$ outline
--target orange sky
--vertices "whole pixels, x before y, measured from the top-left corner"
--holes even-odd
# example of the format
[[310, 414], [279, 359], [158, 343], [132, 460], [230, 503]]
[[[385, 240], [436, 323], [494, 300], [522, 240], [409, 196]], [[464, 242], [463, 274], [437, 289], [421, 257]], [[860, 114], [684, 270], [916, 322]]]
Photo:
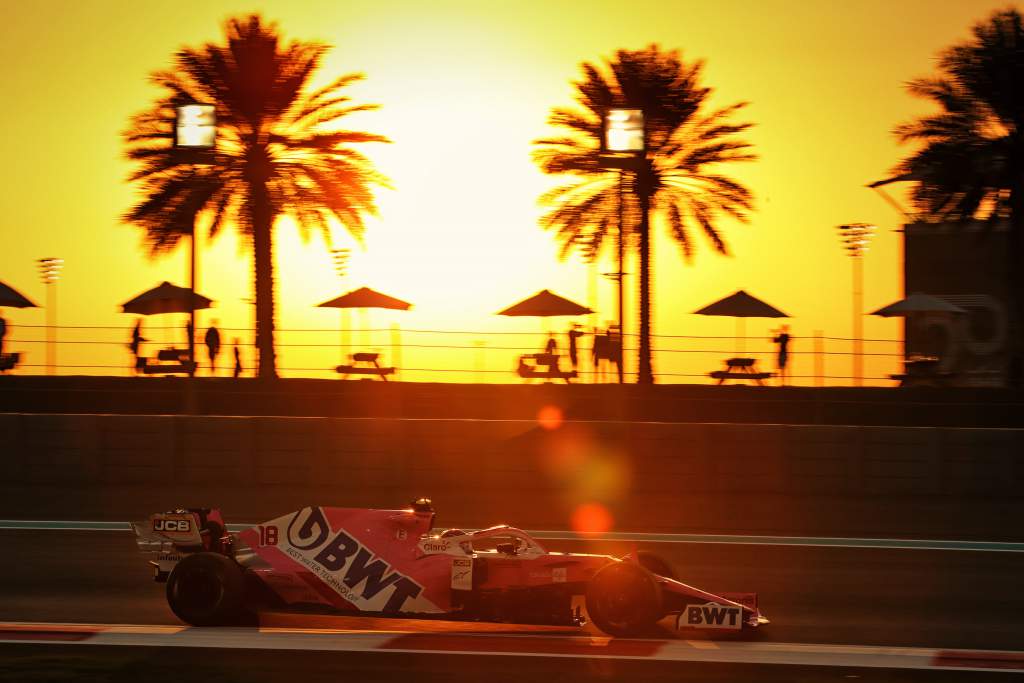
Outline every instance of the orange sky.
[[[352, 119], [353, 126], [389, 135], [395, 144], [367, 149], [396, 189], [379, 194], [381, 216], [369, 222], [366, 250], [355, 250], [347, 282], [339, 283], [322, 238], [303, 242], [291, 224], [278, 229], [278, 327], [337, 329], [339, 314], [312, 306], [363, 283], [415, 303], [414, 311], [402, 314], [370, 313], [366, 323], [376, 327], [478, 331], [462, 335], [401, 334], [404, 344], [465, 346], [460, 351], [407, 347], [400, 362], [407, 368], [496, 370], [479, 376], [407, 371], [405, 379], [513, 381], [514, 351], [490, 347], [536, 345], [534, 337], [488, 336], [484, 332], [534, 332], [544, 327], [537, 320], [498, 318], [492, 313], [544, 287], [600, 307], [599, 324], [614, 318], [614, 287], [574, 259], [560, 263], [552, 237], [539, 229], [537, 196], [552, 183], [530, 161], [531, 140], [548, 133], [544, 122], [551, 106], [570, 104], [579, 63], [655, 42], [707, 60], [705, 82], [715, 88], [717, 105], [748, 99], [747, 117], [757, 125], [749, 136], [762, 160], [729, 170], [755, 190], [758, 207], [749, 225], [724, 225], [732, 256], [718, 257], [703, 242], [694, 263], [686, 265], [664, 233], [656, 238], [654, 332], [663, 335], [734, 335], [734, 321], [689, 315], [690, 311], [742, 287], [789, 313], [793, 335], [850, 335], [850, 263], [838, 243], [834, 225], [856, 221], [875, 222], [881, 229], [866, 260], [865, 308], [869, 311], [901, 296], [899, 216], [863, 185], [882, 177], [901, 154], [890, 133], [893, 124], [928, 110], [901, 89], [907, 79], [930, 72], [936, 51], [968, 36], [969, 27], [1004, 2], [863, 1], [846, 3], [597, 1], [493, 2], [468, 1], [259, 3], [200, 0], [148, 3], [95, 0], [85, 3], [40, 1], [8, 4], [0, 34], [0, 87], [7, 95], [0, 116], [8, 162], [0, 169], [0, 214], [3, 218], [0, 278], [42, 304], [46, 301], [34, 259], [57, 255], [67, 262], [58, 290], [61, 325], [129, 326], [118, 304], [164, 279], [187, 285], [184, 251], [157, 261], [146, 260], [137, 231], [117, 219], [133, 201], [119, 135], [131, 114], [145, 107], [155, 94], [146, 75], [167, 66], [176, 47], [217, 39], [225, 16], [257, 10], [279, 23], [286, 37], [333, 43], [319, 81], [347, 71], [364, 71], [368, 76], [351, 94], [384, 108]], [[213, 244], [202, 244], [199, 290], [218, 302], [201, 320], [236, 329], [250, 326], [251, 260], [228, 231]], [[712, 354], [662, 353], [654, 361], [665, 382], [715, 369], [732, 340], [663, 340], [655, 348], [710, 349]], [[96, 330], [66, 334], [65, 340], [117, 341], [116, 345], [63, 344], [59, 361], [75, 365], [126, 363], [124, 330]], [[29, 352], [25, 363], [45, 363], [42, 346], [18, 341], [42, 338], [43, 310], [7, 310], [10, 349]], [[283, 374], [317, 375], [337, 362], [338, 349], [282, 345]], [[864, 331], [869, 338], [898, 339], [900, 323], [867, 317]], [[338, 333], [280, 334], [280, 344], [333, 344]], [[145, 323], [155, 341], [177, 340], [178, 332], [152, 329], [182, 320], [153, 318]], [[882, 357], [865, 365], [874, 377], [895, 370], [895, 360]], [[829, 355], [826, 374], [849, 375], [849, 361]], [[389, 334], [354, 341], [388, 353]], [[776, 322], [752, 320], [747, 334], [766, 336]], [[798, 355], [794, 374], [812, 375], [812, 358]], [[876, 344], [868, 351], [898, 352], [898, 344]], [[793, 351], [813, 351], [810, 340], [797, 340]], [[627, 312], [627, 332], [636, 332], [635, 314]], [[336, 244], [353, 246], [340, 232]], [[99, 367], [65, 372], [105, 372]]]

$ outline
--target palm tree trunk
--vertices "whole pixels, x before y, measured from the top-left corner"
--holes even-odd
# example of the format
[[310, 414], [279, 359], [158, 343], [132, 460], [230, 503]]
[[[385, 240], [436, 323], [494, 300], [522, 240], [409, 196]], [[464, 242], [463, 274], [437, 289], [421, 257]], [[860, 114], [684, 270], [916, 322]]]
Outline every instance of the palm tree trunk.
[[274, 212], [266, 189], [267, 167], [260, 159], [252, 159], [248, 165], [246, 174], [249, 187], [249, 210], [253, 233], [256, 323], [257, 328], [258, 378], [277, 378], [274, 336], [275, 303], [274, 298], [273, 227]]
[[650, 182], [646, 170], [638, 173], [638, 196], [640, 207], [639, 241], [640, 295], [639, 363], [637, 380], [639, 384], [654, 384], [651, 345], [651, 279], [650, 218]]

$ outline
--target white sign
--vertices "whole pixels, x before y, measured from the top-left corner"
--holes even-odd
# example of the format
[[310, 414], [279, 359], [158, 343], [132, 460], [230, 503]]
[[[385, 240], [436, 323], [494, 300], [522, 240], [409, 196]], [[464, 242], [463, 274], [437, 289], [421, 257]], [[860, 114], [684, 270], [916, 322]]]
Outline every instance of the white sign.
[[687, 605], [677, 618], [677, 629], [686, 628], [700, 628], [738, 630], [742, 628], [742, 610], [741, 606], [723, 605], [712, 602], [696, 605]]

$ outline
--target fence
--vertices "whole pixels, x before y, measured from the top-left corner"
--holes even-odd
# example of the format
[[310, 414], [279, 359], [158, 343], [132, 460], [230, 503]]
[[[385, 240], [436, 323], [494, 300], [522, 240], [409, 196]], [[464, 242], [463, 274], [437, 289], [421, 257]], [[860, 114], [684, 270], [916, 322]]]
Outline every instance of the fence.
[[[336, 378], [335, 367], [357, 351], [381, 353], [383, 364], [396, 367], [395, 379], [420, 382], [517, 383], [522, 381], [515, 373], [518, 356], [541, 351], [548, 337], [541, 333], [455, 330], [400, 329], [396, 327], [357, 329], [276, 329], [275, 334], [279, 373], [286, 377]], [[760, 371], [776, 372], [777, 347], [770, 338], [749, 336], [652, 335], [653, 363], [658, 383], [708, 383], [710, 372], [723, 369], [725, 359], [738, 356], [753, 358]], [[131, 375], [136, 361], [128, 346], [132, 327], [110, 326], [57, 326], [57, 373], [65, 375]], [[853, 385], [854, 339], [817, 333], [813, 336], [794, 336], [790, 342], [787, 384], [804, 386]], [[893, 339], [863, 339], [864, 385], [892, 386], [891, 374], [900, 372], [904, 342]], [[3, 351], [22, 354], [16, 374], [42, 374], [46, 372], [47, 326], [19, 325], [11, 327]], [[255, 364], [254, 335], [250, 328], [220, 328], [222, 343], [216, 375], [229, 376], [234, 365], [233, 348], [237, 342], [244, 375], [252, 375]], [[608, 363], [594, 364], [591, 352], [594, 335], [587, 333], [580, 341], [577, 371], [581, 382], [617, 382], [617, 370]], [[182, 326], [146, 325], [141, 355], [154, 356], [161, 347], [187, 347], [187, 334]], [[625, 335], [625, 381], [636, 381], [638, 334]], [[203, 339], [204, 329], [199, 330], [196, 341], [199, 375], [211, 375]], [[560, 354], [566, 355], [567, 339], [563, 332], [555, 335]], [[569, 367], [569, 357], [562, 357], [562, 369]], [[778, 384], [781, 380], [774, 376], [769, 383]]]

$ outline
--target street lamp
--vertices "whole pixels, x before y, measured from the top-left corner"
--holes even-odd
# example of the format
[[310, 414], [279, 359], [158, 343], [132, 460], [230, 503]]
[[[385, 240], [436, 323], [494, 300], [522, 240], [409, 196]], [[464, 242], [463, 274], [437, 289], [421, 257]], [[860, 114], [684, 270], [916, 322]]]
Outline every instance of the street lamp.
[[174, 130], [174, 147], [183, 150], [194, 150], [199, 152], [213, 150], [216, 142], [216, 121], [215, 106], [196, 102], [189, 102], [177, 106], [175, 110], [176, 114]]
[[[351, 250], [346, 248], [336, 248], [331, 250], [333, 260], [336, 272], [340, 280], [344, 281], [347, 271], [348, 262], [351, 256]], [[347, 331], [349, 327], [349, 322], [348, 309], [344, 308], [340, 308], [340, 356], [342, 365], [347, 361], [346, 354], [348, 350], [348, 336]]]
[[38, 264], [42, 281], [46, 285], [47, 295], [46, 317], [47, 323], [47, 373], [51, 376], [55, 374], [56, 362], [56, 294], [55, 284], [58, 280], [64, 261], [60, 258], [49, 257], [38, 259]]
[[[650, 186], [646, 165], [646, 138], [645, 117], [642, 108], [609, 108], [603, 114], [601, 124], [601, 159], [606, 168], [619, 169], [618, 206], [618, 272], [616, 276], [619, 287], [618, 317], [619, 321], [619, 382], [624, 383], [624, 344], [625, 334], [624, 311], [624, 255], [625, 247], [624, 184], [626, 171], [633, 171], [635, 180], [634, 187], [639, 199], [641, 218], [639, 229], [640, 241], [641, 263], [647, 263], [650, 249], [649, 210]], [[653, 383], [650, 348], [650, 316], [649, 295], [650, 285], [649, 268], [641, 267], [641, 314], [638, 383]]]
[[854, 345], [853, 358], [853, 378], [855, 386], [862, 386], [863, 376], [863, 340], [862, 317], [863, 277], [863, 265], [862, 260], [864, 253], [868, 250], [870, 241], [877, 227], [866, 223], [852, 223], [838, 226], [840, 240], [853, 262], [853, 341]]
[[[189, 101], [178, 104], [175, 109], [173, 148], [182, 163], [212, 163], [216, 144], [216, 118], [214, 105]], [[196, 262], [197, 251], [195, 217], [190, 228], [191, 244], [190, 267], [190, 296], [189, 309], [190, 319], [189, 326], [190, 332], [188, 341], [190, 366], [189, 375], [194, 377], [196, 368], [195, 343], [196, 326], [195, 314]]]

